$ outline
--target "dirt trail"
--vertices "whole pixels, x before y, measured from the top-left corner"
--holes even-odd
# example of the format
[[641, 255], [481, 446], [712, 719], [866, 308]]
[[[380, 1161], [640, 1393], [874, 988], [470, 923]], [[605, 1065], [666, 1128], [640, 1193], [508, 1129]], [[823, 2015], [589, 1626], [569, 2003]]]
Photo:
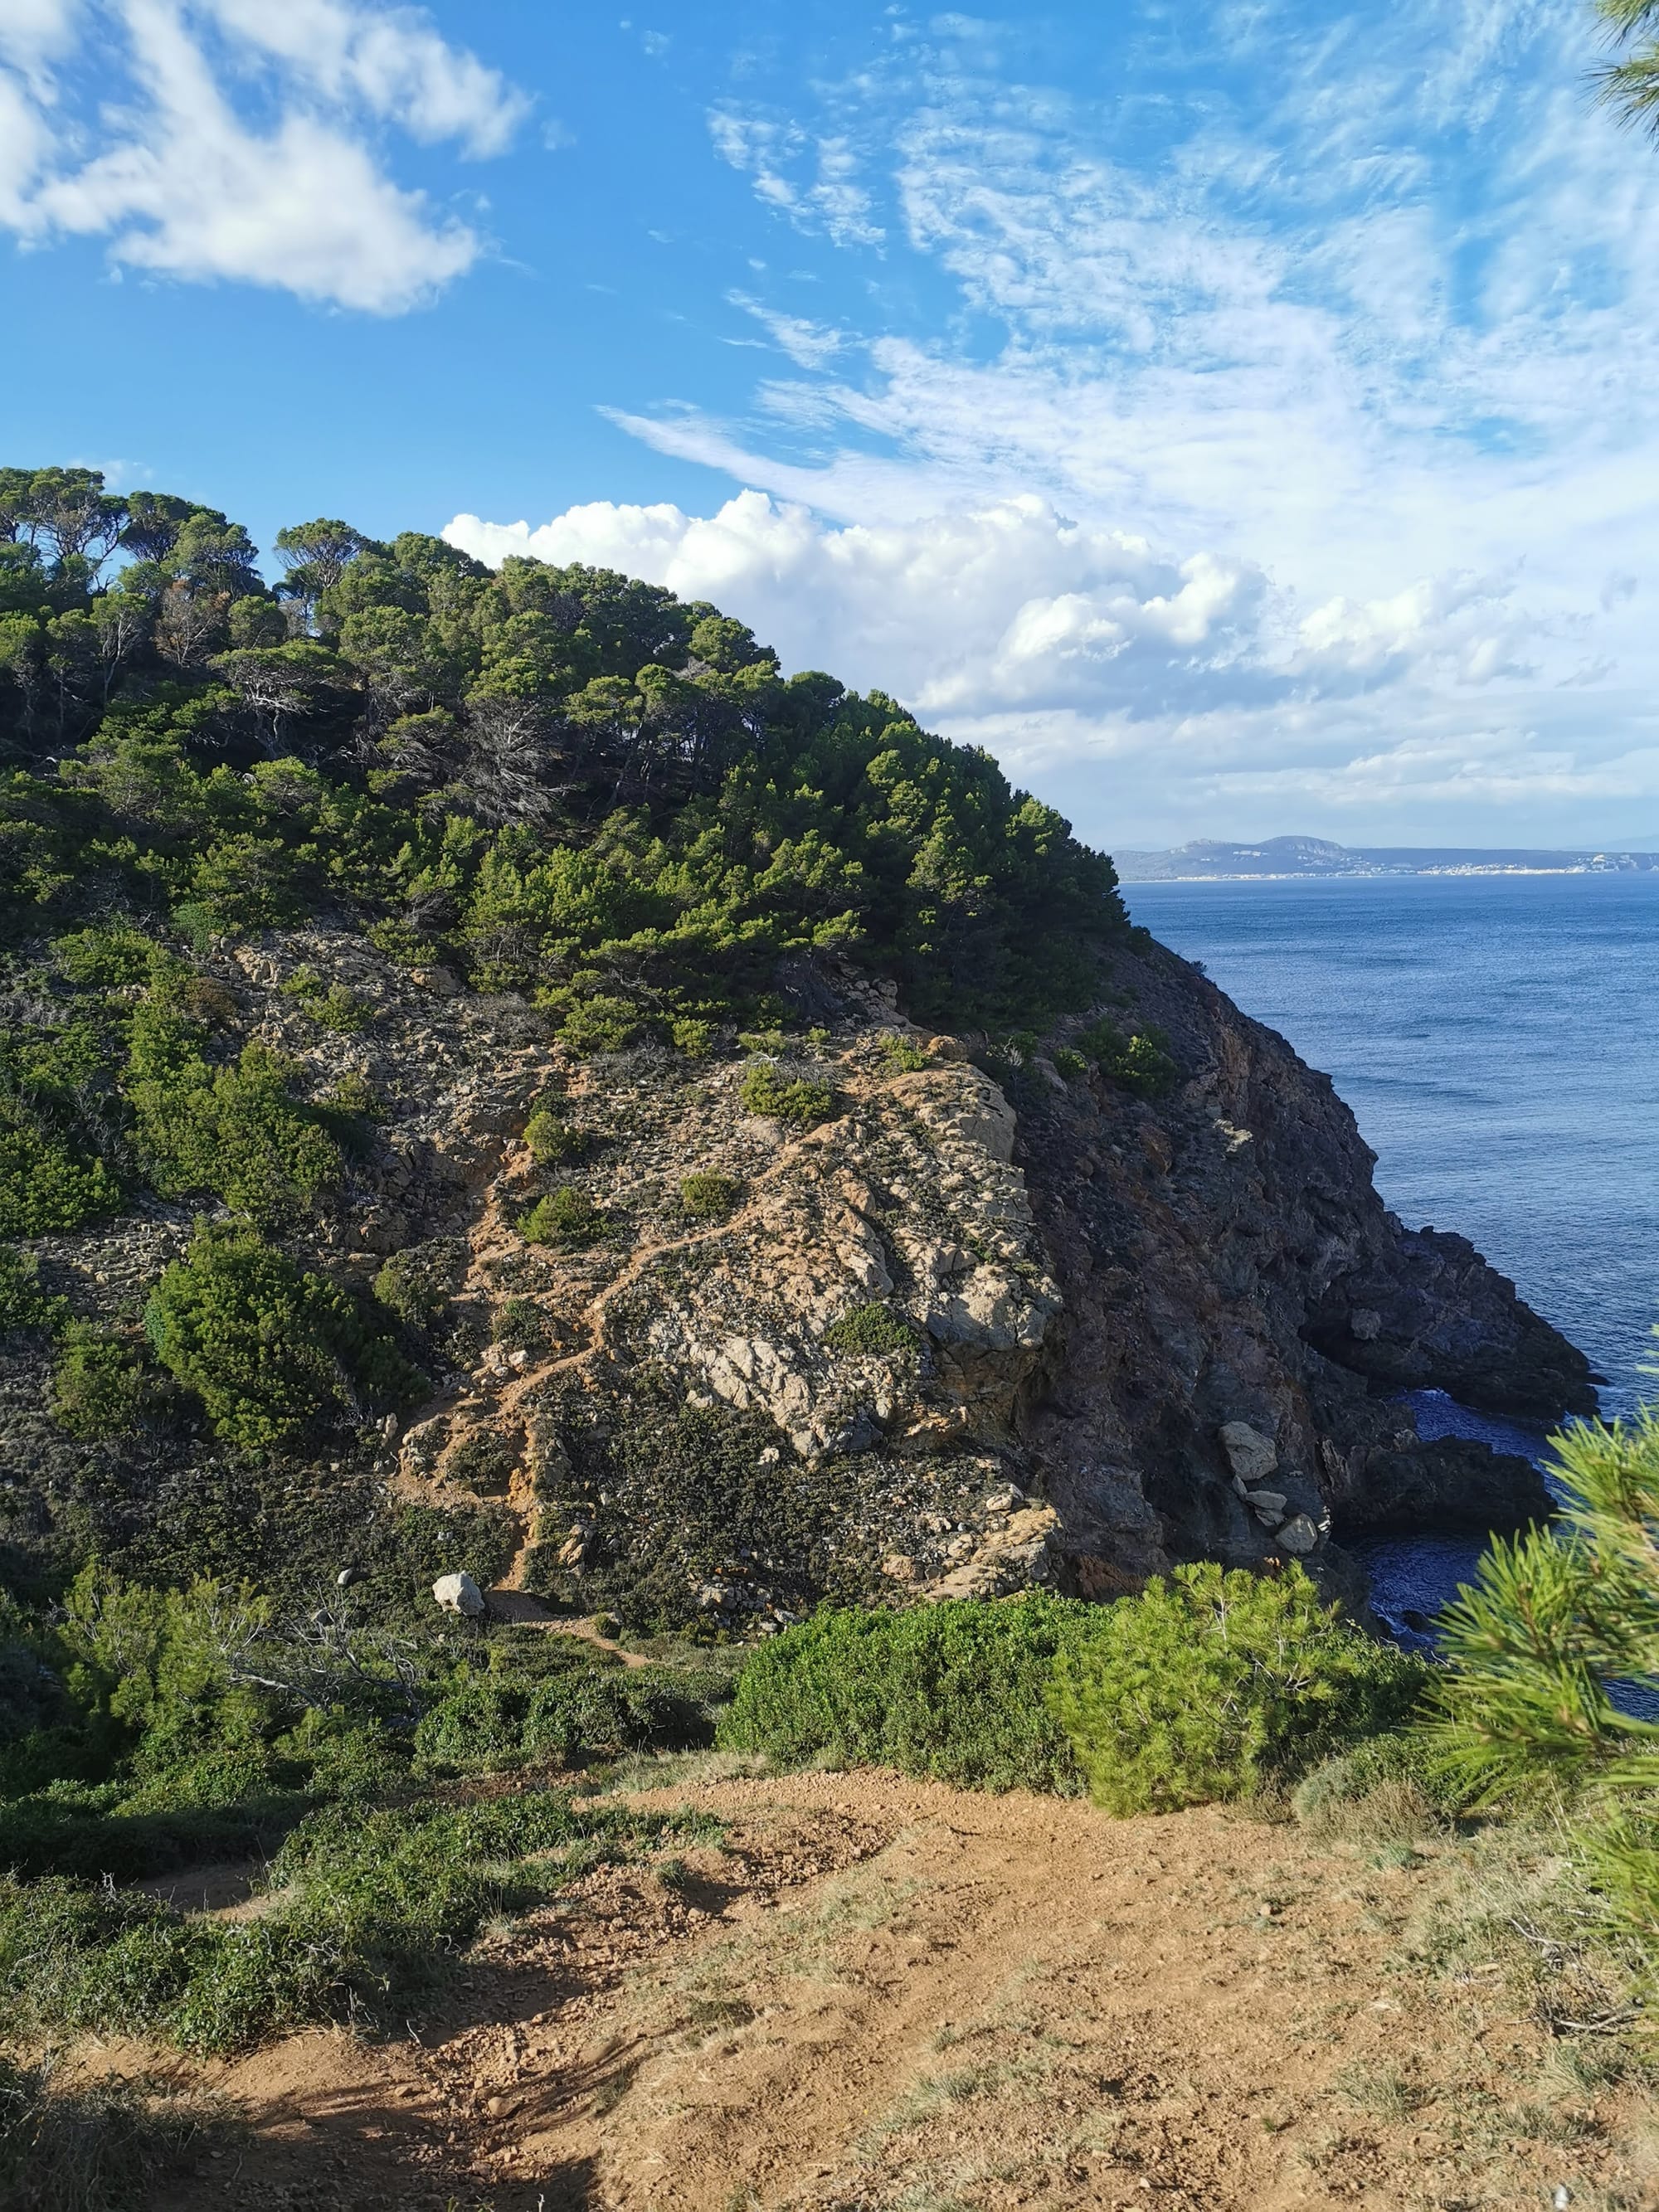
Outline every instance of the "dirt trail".
[[[435, 2009], [379, 2046], [325, 2033], [296, 2038], [217, 2075], [258, 2130], [234, 2182], [239, 2208], [489, 2206], [502, 2212], [1051, 2212], [1151, 2205], [1191, 2212], [1292, 2212], [1322, 2205], [1448, 2212], [1570, 2203], [1580, 2212], [1659, 2207], [1659, 2159], [1636, 2092], [1587, 2084], [1488, 1972], [1440, 1982], [1394, 1968], [1407, 1922], [1443, 1910], [1450, 1863], [1436, 1855], [1315, 1848], [1299, 1832], [1218, 1810], [1120, 1822], [1060, 1801], [969, 1796], [882, 1774], [710, 1782], [651, 1796], [711, 1810], [730, 1824], [725, 1849], [698, 1849], [666, 1870], [601, 1869], [566, 1901], [482, 1942]], [[186, 2212], [229, 2202], [222, 2176], [177, 2203]]]

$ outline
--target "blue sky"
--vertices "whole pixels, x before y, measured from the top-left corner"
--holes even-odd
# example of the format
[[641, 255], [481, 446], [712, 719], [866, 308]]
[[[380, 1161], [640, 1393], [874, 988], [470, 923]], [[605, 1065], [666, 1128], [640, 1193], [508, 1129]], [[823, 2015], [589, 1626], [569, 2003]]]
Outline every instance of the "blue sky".
[[1316, 0], [1060, 7], [996, 18], [852, 4], [678, 4], [643, 14], [485, 0], [416, 10], [329, 0], [0, 0], [0, 297], [5, 459], [94, 463], [122, 485], [181, 490], [229, 510], [264, 544], [284, 522], [338, 513], [373, 532], [441, 528], [487, 558], [515, 547], [631, 568], [742, 615], [785, 656], [899, 695], [933, 726], [982, 743], [1107, 845], [1305, 830], [1351, 842], [1605, 842], [1659, 834], [1658, 640], [1650, 559], [1659, 524], [1659, 149], [1618, 131], [1584, 97], [1595, 38], [1580, 0], [1416, 0], [1361, 13]]

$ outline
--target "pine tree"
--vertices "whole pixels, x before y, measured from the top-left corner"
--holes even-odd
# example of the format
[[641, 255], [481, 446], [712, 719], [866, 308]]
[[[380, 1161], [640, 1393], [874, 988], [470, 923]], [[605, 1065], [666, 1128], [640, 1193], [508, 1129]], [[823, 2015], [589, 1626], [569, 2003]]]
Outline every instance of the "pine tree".
[[1615, 1922], [1650, 1943], [1659, 1943], [1659, 1722], [1644, 1717], [1659, 1677], [1659, 1409], [1648, 1407], [1629, 1423], [1578, 1426], [1554, 1438], [1555, 1474], [1567, 1501], [1557, 1524], [1492, 1545], [1474, 1583], [1442, 1617], [1443, 1650], [1449, 1663], [1434, 1692], [1437, 1715], [1427, 1726], [1437, 1764], [1473, 1807], [1530, 1800], [1565, 1812], [1588, 1872]]

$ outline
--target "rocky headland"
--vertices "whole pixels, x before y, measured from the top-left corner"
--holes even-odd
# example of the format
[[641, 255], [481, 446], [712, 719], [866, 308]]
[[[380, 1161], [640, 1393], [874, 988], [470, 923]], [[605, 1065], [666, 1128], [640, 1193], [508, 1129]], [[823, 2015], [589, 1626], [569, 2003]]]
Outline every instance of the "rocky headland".
[[[1193, 1557], [1251, 1566], [1297, 1556], [1333, 1594], [1364, 1601], [1346, 1540], [1382, 1532], [1517, 1527], [1550, 1509], [1534, 1468], [1469, 1442], [1419, 1437], [1404, 1391], [1435, 1388], [1471, 1406], [1542, 1422], [1595, 1407], [1587, 1362], [1457, 1236], [1402, 1225], [1372, 1188], [1373, 1158], [1332, 1085], [1181, 959], [1139, 937], [1112, 955], [1107, 1011], [1163, 1034], [1176, 1073], [1146, 1097], [1066, 1052], [1084, 1017], [1015, 1054], [910, 1024], [890, 987], [830, 961], [787, 975], [799, 1025], [736, 1057], [693, 1059], [655, 1047], [578, 1058], [520, 999], [470, 992], [444, 969], [402, 966], [349, 930], [319, 926], [220, 946], [204, 959], [236, 1038], [258, 1038], [306, 1067], [319, 1095], [354, 1078], [381, 1101], [381, 1116], [307, 1233], [312, 1260], [418, 1317], [427, 1400], [314, 1467], [238, 1459], [199, 1431], [78, 1445], [49, 1422], [38, 1355], [14, 1351], [6, 1385], [13, 1543], [91, 1523], [106, 1548], [153, 1541], [158, 1521], [223, 1568], [372, 1573], [412, 1509], [422, 1513], [434, 1569], [471, 1566], [499, 1609], [614, 1609], [634, 1621], [765, 1632], [829, 1596], [896, 1601], [1006, 1592], [1036, 1582], [1104, 1598]], [[137, 1218], [32, 1243], [45, 1286], [117, 1324], [189, 1242], [192, 1210], [152, 1201]], [[744, 1103], [755, 1066], [829, 1091], [821, 1120], [801, 1128]], [[586, 1233], [561, 1243], [526, 1240], [526, 1213], [556, 1184], [589, 1206]], [[338, 985], [364, 1012], [353, 1034], [321, 1030], [290, 985], [302, 970], [310, 992]], [[550, 1170], [525, 1140], [527, 1121], [555, 1100], [571, 1158]]]

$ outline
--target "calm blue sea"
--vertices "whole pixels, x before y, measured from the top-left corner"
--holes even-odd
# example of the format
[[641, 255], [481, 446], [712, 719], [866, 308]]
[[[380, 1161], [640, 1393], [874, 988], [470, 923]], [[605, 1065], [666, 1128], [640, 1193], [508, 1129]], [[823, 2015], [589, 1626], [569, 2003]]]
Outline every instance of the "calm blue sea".
[[[1615, 1413], [1659, 1386], [1644, 1379], [1659, 1297], [1659, 873], [1611, 876], [1379, 878], [1126, 885], [1133, 917], [1206, 970], [1247, 1012], [1284, 1034], [1308, 1062], [1330, 1073], [1377, 1155], [1376, 1185], [1401, 1218], [1464, 1233], [1607, 1377], [1603, 1408]], [[1427, 1539], [1369, 1547], [1375, 1604], [1390, 1619], [1408, 1605], [1432, 1612], [1468, 1572], [1475, 1553], [1463, 1543]], [[1459, 1409], [1432, 1394], [1417, 1399], [1419, 1423], [1539, 1452], [1542, 1439]]]

